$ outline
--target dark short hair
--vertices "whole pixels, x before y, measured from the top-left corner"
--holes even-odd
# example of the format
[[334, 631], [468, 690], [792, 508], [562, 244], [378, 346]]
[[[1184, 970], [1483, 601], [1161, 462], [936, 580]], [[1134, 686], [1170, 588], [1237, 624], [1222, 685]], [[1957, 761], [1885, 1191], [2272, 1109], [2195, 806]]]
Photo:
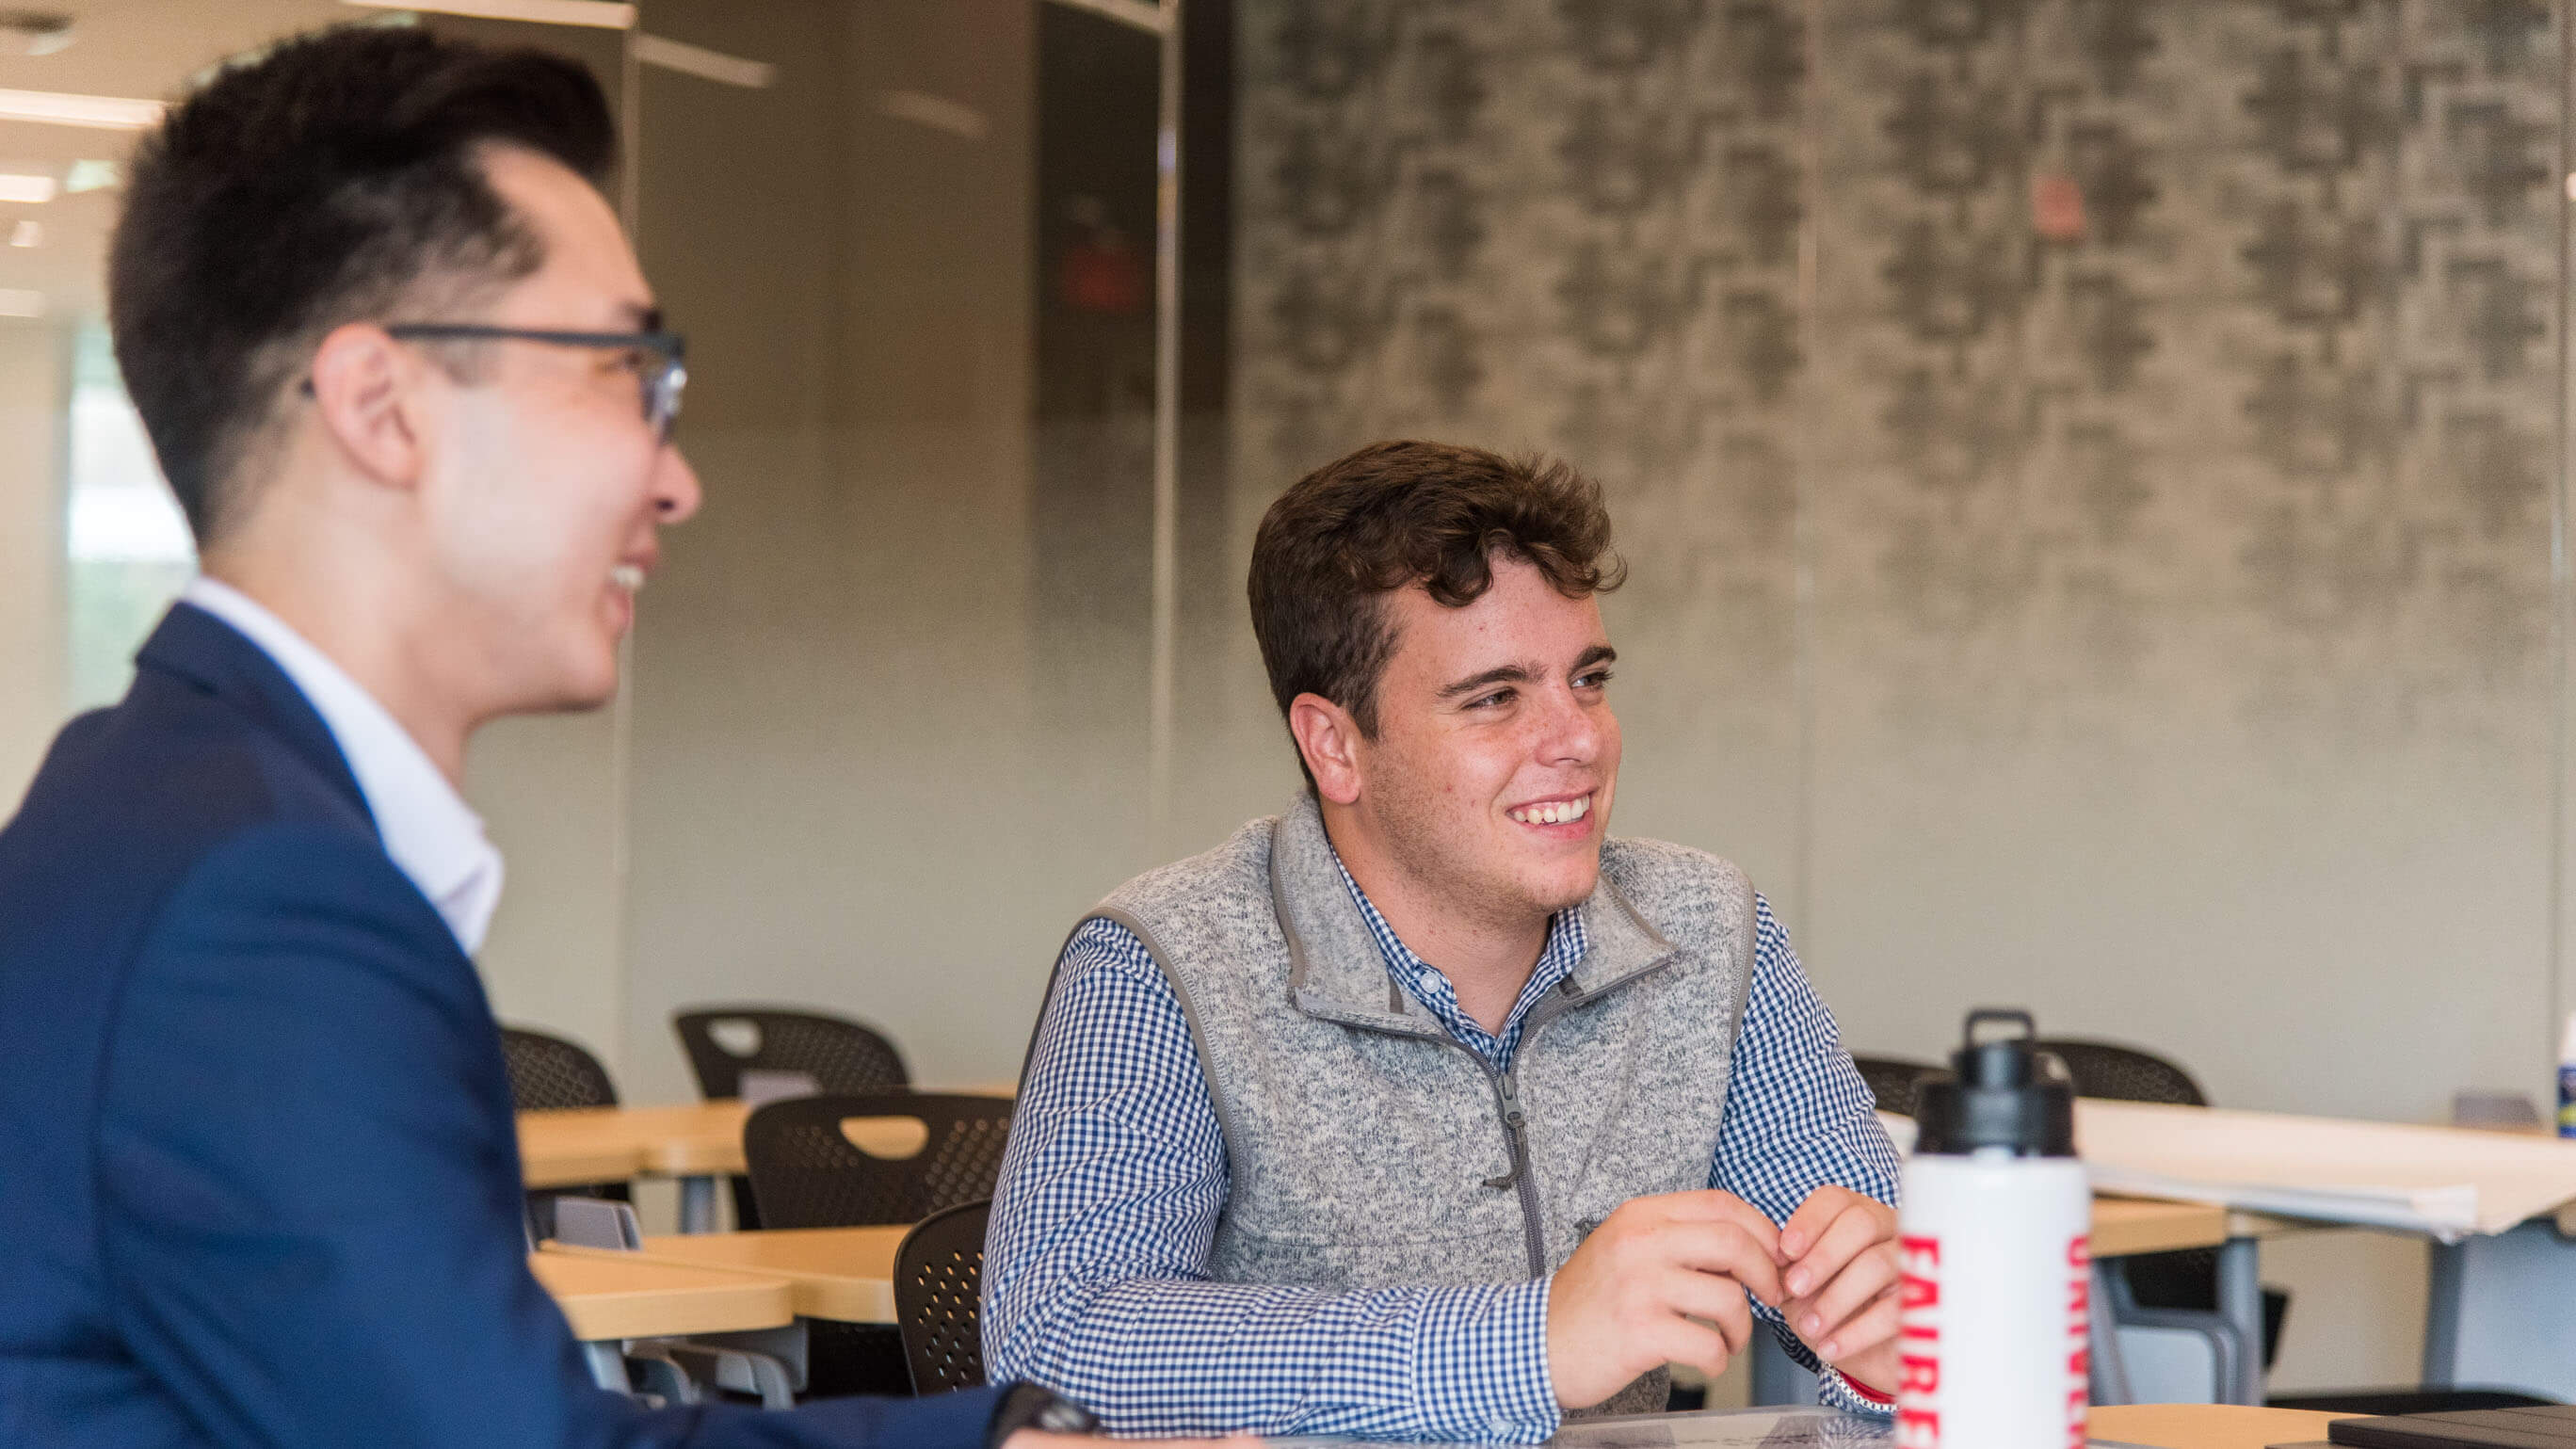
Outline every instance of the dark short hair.
[[598, 82], [577, 62], [531, 49], [489, 49], [412, 27], [352, 25], [293, 39], [224, 71], [176, 107], [138, 149], [109, 260], [109, 314], [117, 362], [164, 471], [200, 544], [219, 533], [239, 499], [236, 472], [323, 335], [353, 320], [391, 319], [397, 308], [437, 300], [455, 304], [533, 273], [543, 262], [542, 243], [489, 185], [476, 151], [487, 142], [525, 146], [600, 184], [615, 162], [616, 132]]
[[1482, 449], [1420, 441], [1375, 443], [1318, 468], [1294, 484], [1268, 509], [1255, 537], [1248, 586], [1254, 629], [1277, 703], [1284, 716], [1297, 695], [1312, 692], [1347, 709], [1365, 736], [1376, 735], [1376, 689], [1396, 643], [1385, 600], [1394, 591], [1419, 584], [1444, 607], [1465, 607], [1490, 588], [1495, 554], [1529, 563], [1569, 599], [1616, 589], [1624, 580], [1625, 566], [1610, 548], [1611, 527], [1599, 486], [1564, 462], [1540, 457], [1510, 459]]

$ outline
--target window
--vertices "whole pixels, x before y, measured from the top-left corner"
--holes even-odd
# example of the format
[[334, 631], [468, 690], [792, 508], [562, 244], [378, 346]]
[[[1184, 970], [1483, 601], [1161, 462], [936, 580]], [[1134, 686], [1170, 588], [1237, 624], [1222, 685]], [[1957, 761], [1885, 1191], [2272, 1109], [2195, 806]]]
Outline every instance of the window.
[[123, 694], [131, 677], [133, 651], [195, 570], [194, 552], [182, 513], [162, 480], [142, 424], [121, 383], [104, 325], [88, 323], [75, 330], [68, 427], [65, 577], [69, 705], [76, 710], [112, 702]]

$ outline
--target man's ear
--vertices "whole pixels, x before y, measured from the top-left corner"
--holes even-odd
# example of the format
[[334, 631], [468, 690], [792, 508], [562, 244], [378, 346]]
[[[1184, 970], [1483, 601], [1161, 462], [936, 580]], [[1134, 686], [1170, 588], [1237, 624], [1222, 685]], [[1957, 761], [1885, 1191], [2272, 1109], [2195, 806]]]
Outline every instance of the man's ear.
[[415, 484], [423, 468], [420, 384], [423, 380], [423, 360], [372, 323], [348, 323], [330, 332], [316, 349], [311, 366], [312, 404], [323, 429], [359, 472], [382, 485], [407, 490]]
[[1366, 743], [1349, 710], [1312, 692], [1300, 694], [1289, 705], [1288, 724], [1321, 799], [1345, 806], [1357, 801], [1360, 791], [1360, 775], [1357, 756]]

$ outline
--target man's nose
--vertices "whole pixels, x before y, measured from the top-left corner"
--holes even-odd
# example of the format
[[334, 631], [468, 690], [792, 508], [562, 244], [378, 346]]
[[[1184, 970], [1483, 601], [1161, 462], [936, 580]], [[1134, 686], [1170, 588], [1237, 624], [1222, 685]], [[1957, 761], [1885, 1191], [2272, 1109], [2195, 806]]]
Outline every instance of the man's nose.
[[1546, 708], [1540, 741], [1540, 758], [1547, 763], [1589, 764], [1599, 756], [1602, 745], [1602, 725], [1592, 709], [1568, 686], [1545, 692]]
[[704, 498], [698, 476], [677, 446], [665, 446], [657, 460], [654, 481], [654, 495], [660, 522], [668, 524], [682, 523], [697, 512]]

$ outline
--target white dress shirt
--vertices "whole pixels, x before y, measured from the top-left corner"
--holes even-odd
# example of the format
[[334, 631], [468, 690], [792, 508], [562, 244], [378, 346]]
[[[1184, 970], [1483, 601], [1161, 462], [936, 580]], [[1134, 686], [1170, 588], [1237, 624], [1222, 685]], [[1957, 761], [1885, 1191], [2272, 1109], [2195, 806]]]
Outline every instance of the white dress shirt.
[[320, 716], [350, 768], [374, 818], [387, 853], [447, 923], [468, 957], [479, 951], [498, 901], [503, 879], [503, 859], [485, 835], [483, 823], [419, 745], [379, 702], [317, 647], [267, 609], [227, 584], [199, 575], [184, 588], [179, 598], [217, 617], [250, 639], [283, 671]]

